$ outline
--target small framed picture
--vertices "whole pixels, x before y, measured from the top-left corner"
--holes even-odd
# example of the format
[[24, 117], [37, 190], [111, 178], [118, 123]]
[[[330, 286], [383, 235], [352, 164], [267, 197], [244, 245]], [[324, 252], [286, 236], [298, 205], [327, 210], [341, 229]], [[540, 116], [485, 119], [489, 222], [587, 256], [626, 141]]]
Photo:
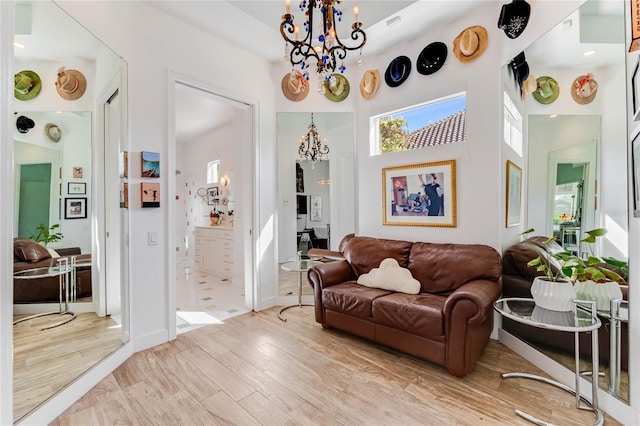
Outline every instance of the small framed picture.
[[219, 204], [219, 189], [218, 185], [213, 187], [207, 189], [208, 202], [208, 205], [212, 205]]
[[119, 177], [124, 178], [128, 177], [128, 152], [126, 151], [121, 151], [119, 157]]
[[156, 207], [160, 207], [160, 183], [141, 182], [141, 207], [145, 208]]
[[143, 151], [141, 153], [141, 177], [146, 178], [160, 178], [160, 153]]
[[631, 149], [632, 155], [632, 176], [633, 198], [633, 216], [639, 219], [640, 215], [640, 132], [638, 132], [632, 141], [632, 145]]
[[64, 207], [65, 205], [64, 214], [64, 219], [82, 219], [87, 218], [87, 198], [85, 197], [83, 198], [65, 198]]
[[631, 80], [632, 90], [632, 95], [633, 117], [634, 121], [638, 121], [640, 118], [640, 55], [637, 60], [633, 71]]
[[83, 167], [78, 166], [74, 166], [73, 169], [73, 173], [72, 175], [74, 179], [83, 178]]
[[522, 198], [521, 194], [522, 188], [522, 169], [512, 162], [507, 159], [506, 172], [506, 227], [510, 227], [519, 225], [521, 221], [521, 202]]
[[69, 195], [82, 195], [86, 194], [86, 183], [82, 182], [68, 182], [68, 191], [67, 191]]

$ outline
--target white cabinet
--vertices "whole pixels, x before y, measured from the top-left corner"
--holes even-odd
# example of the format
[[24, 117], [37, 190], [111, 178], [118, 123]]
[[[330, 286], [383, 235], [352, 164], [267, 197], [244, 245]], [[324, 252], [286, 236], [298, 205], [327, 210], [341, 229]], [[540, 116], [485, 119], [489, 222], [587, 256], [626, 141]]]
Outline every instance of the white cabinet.
[[234, 253], [233, 229], [222, 227], [196, 227], [195, 232], [195, 263], [197, 271], [205, 272], [226, 278], [232, 278]]

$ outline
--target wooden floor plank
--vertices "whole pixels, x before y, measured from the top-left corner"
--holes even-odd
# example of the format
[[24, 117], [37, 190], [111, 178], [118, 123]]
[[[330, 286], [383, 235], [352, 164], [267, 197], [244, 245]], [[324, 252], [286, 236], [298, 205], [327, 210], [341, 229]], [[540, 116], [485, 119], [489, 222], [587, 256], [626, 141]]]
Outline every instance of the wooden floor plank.
[[[517, 407], [556, 424], [571, 425], [592, 424], [595, 418], [592, 412], [575, 409], [573, 395], [546, 384], [524, 379], [502, 379], [500, 374], [509, 371], [521, 371], [548, 376], [497, 341], [491, 341], [473, 372], [465, 378], [454, 378], [443, 368], [336, 330], [325, 330], [315, 323], [312, 310], [301, 309], [285, 323], [277, 318], [278, 307], [263, 312], [246, 314], [191, 331], [173, 341], [137, 354], [116, 370], [51, 424], [55, 426], [97, 426], [109, 424], [140, 424], [138, 418], [152, 419], [155, 425], [187, 424], [192, 425], [242, 424], [283, 425], [423, 425], [427, 424], [458, 425], [530, 425], [514, 413]], [[605, 415], [606, 426], [620, 424], [609, 416]]]

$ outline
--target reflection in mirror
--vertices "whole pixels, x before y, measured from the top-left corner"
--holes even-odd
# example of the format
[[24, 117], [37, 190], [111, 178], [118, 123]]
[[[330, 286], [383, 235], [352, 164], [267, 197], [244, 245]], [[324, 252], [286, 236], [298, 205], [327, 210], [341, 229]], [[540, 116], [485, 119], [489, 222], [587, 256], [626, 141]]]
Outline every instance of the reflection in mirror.
[[[323, 156], [321, 161], [311, 162], [300, 157], [298, 148], [302, 137], [308, 132], [311, 118], [311, 112], [279, 113], [277, 118], [279, 215], [278, 247], [280, 263], [296, 258], [298, 251], [306, 251], [312, 247], [336, 250], [342, 237], [355, 231], [354, 156], [354, 132], [353, 115], [349, 113], [313, 113], [313, 121], [324, 143], [329, 146], [329, 154]], [[278, 293], [285, 296], [288, 292], [287, 287], [282, 285]], [[296, 280], [292, 279], [292, 286], [297, 293]]]
[[[18, 75], [27, 69], [40, 80], [33, 96], [17, 97], [14, 136], [14, 248], [13, 405], [14, 421], [20, 420], [118, 348], [128, 339], [126, 311], [120, 308], [127, 301], [122, 299], [127, 274], [127, 209], [109, 208], [98, 214], [103, 205], [118, 206], [118, 164], [103, 157], [118, 158], [117, 151], [127, 147], [118, 145], [126, 140], [126, 125], [121, 110], [127, 98], [119, 89], [120, 77], [125, 78], [126, 66], [123, 61], [52, 2], [17, 1], [15, 11], [16, 44], [14, 69]], [[71, 95], [56, 90], [57, 72], [63, 66], [81, 73], [87, 81], [85, 90]], [[104, 225], [97, 217], [116, 218], [118, 225], [110, 228], [122, 231], [116, 247], [105, 247]], [[116, 203], [104, 203], [96, 194], [115, 193]], [[106, 275], [104, 265], [117, 265], [117, 273]], [[114, 188], [105, 191], [102, 182], [110, 179]], [[107, 276], [113, 288], [106, 289]], [[105, 256], [98, 261], [96, 252]], [[109, 107], [115, 99], [116, 108]], [[115, 155], [101, 155], [113, 151]]]
[[[628, 260], [627, 232], [626, 141], [625, 81], [624, 16], [622, 2], [605, 2], [589, 0], [579, 9], [529, 47], [524, 50], [531, 74], [535, 77], [551, 76], [559, 83], [560, 93], [555, 101], [542, 104], [529, 95], [522, 101], [507, 67], [503, 67], [504, 90], [517, 106], [524, 123], [525, 145], [523, 162], [526, 176], [526, 220], [521, 230], [534, 227], [536, 236], [557, 237], [558, 247], [582, 256], [590, 250], [580, 241], [588, 230], [601, 227], [607, 229], [607, 235], [592, 246], [596, 256]], [[608, 312], [598, 311], [603, 325], [599, 330], [599, 348], [600, 368], [605, 374], [599, 378], [599, 386], [624, 402], [629, 402], [628, 373], [628, 306], [625, 299], [618, 322]], [[514, 326], [503, 321], [505, 330], [525, 341], [570, 370], [574, 370], [573, 343], [562, 337]], [[525, 297], [531, 284], [528, 276], [514, 274], [512, 266], [526, 268], [526, 256], [506, 258], [503, 282], [505, 295]], [[580, 103], [572, 99], [571, 92], [574, 78], [592, 72], [599, 85], [597, 95], [591, 103]], [[580, 370], [590, 370], [590, 354], [582, 353]], [[581, 352], [590, 345], [587, 337], [580, 345]], [[627, 299], [627, 286], [621, 286], [623, 296]], [[618, 325], [620, 330], [619, 338], [612, 332]], [[592, 50], [590, 57], [582, 54]], [[615, 361], [620, 355], [620, 365]]]

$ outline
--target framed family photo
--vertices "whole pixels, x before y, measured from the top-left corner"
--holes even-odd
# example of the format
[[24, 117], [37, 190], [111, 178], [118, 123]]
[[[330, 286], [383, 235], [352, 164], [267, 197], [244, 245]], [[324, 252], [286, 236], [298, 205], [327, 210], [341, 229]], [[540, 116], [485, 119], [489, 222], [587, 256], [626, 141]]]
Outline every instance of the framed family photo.
[[383, 207], [383, 225], [408, 226], [457, 227], [456, 200], [456, 161], [451, 159], [446, 161], [432, 162], [386, 168], [382, 169]]
[[506, 168], [506, 227], [518, 226], [521, 222], [522, 180], [522, 169], [512, 162], [507, 159]]
[[87, 218], [87, 198], [65, 198], [64, 207], [64, 219], [82, 219]]

